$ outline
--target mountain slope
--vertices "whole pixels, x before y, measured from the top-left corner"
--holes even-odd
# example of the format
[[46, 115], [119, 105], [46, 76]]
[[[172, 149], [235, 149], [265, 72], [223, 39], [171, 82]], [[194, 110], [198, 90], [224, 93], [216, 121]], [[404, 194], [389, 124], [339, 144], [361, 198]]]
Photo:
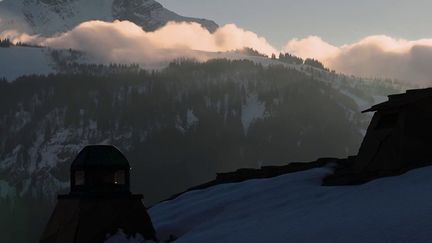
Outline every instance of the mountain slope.
[[[216, 172], [235, 170], [244, 167], [255, 167], [299, 161], [311, 161], [320, 157], [342, 157], [355, 154], [371, 116], [359, 114], [361, 110], [376, 102], [374, 96], [398, 92], [394, 89], [377, 86], [365, 94], [361, 81], [356, 81], [358, 87], [336, 75], [327, 77], [320, 73], [320, 80], [311, 76], [319, 74], [305, 72], [286, 66], [263, 66], [250, 61], [213, 60], [205, 63], [184, 62], [174, 63], [160, 72], [147, 73], [134, 66], [119, 66], [81, 65], [69, 67], [70, 71], [80, 69], [82, 73], [68, 73], [42, 77], [23, 77], [11, 83], [0, 83], [0, 153], [0, 174], [5, 182], [14, 188], [18, 195], [35, 195], [51, 198], [67, 184], [68, 164], [81, 147], [89, 143], [114, 143], [131, 157], [138, 175], [147, 175], [139, 179], [137, 186], [148, 194], [146, 199], [151, 201], [159, 200], [197, 184], [213, 179]], [[153, 179], [162, 178], [182, 178], [186, 173], [189, 177], [174, 184], [167, 183], [156, 190], [147, 186]], [[166, 163], [179, 170], [164, 171]], [[169, 155], [163, 151], [172, 151]]]
[[432, 168], [428, 167], [410, 172], [402, 176], [380, 179], [361, 186], [343, 187], [320, 187], [321, 179], [331, 172], [324, 168], [286, 175], [269, 179], [253, 180], [240, 183], [221, 185], [199, 191], [189, 192], [172, 201], [168, 201], [152, 207], [149, 211], [160, 240], [170, 239], [170, 235], [178, 238], [176, 242], [430, 242], [432, 238], [432, 224], [430, 220], [432, 213], [432, 207], [428, 204], [432, 187]]
[[128, 20], [142, 27], [148, 31], [154, 30], [164, 25], [169, 21], [186, 21], [199, 23], [210, 31], [214, 31], [218, 27], [217, 24], [209, 20], [184, 17], [166, 9], [160, 4], [153, 0], [94, 0], [90, 1], [84, 0], [5, 0], [0, 3], [0, 32], [7, 30], [16, 30], [32, 34], [52, 35], [61, 32], [65, 32], [69, 30], [83, 22], [93, 20], [111, 21], [116, 20]]
[[35, 75], [48, 74], [54, 72], [54, 70], [51, 64], [50, 59], [49, 50], [44, 48], [22, 47], [12, 47], [8, 48], [0, 48], [0, 78], [5, 78], [9, 80], [13, 80], [22, 75], [26, 75], [37, 74]]
[[[384, 83], [355, 80], [339, 75], [318, 71], [306, 66], [261, 65], [252, 61], [213, 60], [203, 63], [187, 61], [171, 63], [165, 70], [144, 72], [137, 66], [113, 65], [109, 66], [73, 64], [65, 66], [69, 72], [46, 76], [29, 76], [19, 78], [12, 82], [0, 81], [0, 174], [0, 206], [2, 217], [0, 226], [6, 226], [20, 232], [17, 236], [34, 236], [48, 217], [55, 195], [68, 187], [70, 164], [77, 152], [87, 144], [114, 144], [123, 151], [131, 162], [133, 191], [144, 193], [145, 202], [149, 204], [178, 193], [192, 186], [214, 179], [216, 172], [231, 171], [240, 168], [254, 168], [266, 165], [284, 164], [296, 161], [311, 161], [320, 157], [342, 157], [355, 154], [363, 136], [363, 132], [369, 123], [370, 116], [360, 114], [360, 110], [377, 102], [375, 97], [401, 92]], [[79, 58], [74, 52], [62, 52], [55, 56], [67, 55]], [[23, 240], [14, 240], [10, 242], [30, 242]]]

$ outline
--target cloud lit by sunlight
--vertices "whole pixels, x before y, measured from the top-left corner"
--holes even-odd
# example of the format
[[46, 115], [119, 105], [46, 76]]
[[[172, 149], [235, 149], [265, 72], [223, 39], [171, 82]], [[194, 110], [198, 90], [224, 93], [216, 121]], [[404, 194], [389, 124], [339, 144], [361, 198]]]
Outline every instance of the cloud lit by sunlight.
[[297, 39], [290, 40], [284, 48], [284, 52], [287, 52], [303, 58], [314, 58], [320, 60], [325, 60], [331, 57], [336, 56], [339, 52], [339, 48], [331, 45], [323, 41], [320, 37], [315, 36], [311, 36], [303, 39]]
[[165, 26], [153, 32], [146, 32], [140, 27], [129, 21], [116, 21], [112, 23], [100, 21], [89, 21], [81, 24], [70, 31], [50, 38], [44, 38], [37, 36], [30, 36], [25, 34], [21, 34], [11, 31], [2, 33], [2, 36], [7, 36], [14, 41], [28, 42], [55, 48], [70, 48], [86, 52], [100, 61], [104, 61], [128, 63], [159, 62], [166, 60], [171, 60], [180, 57], [193, 57], [199, 59], [204, 58], [200, 52], [221, 52], [239, 49], [246, 47], [252, 47], [262, 53], [269, 55], [278, 51], [263, 38], [252, 32], [244, 30], [232, 24], [226, 25], [211, 33], [200, 25], [196, 23], [178, 23], [170, 22]]
[[286, 45], [285, 50], [299, 56], [304, 58], [311, 57], [321, 60], [327, 66], [340, 72], [364, 77], [393, 78], [403, 81], [426, 84], [432, 82], [432, 69], [429, 67], [432, 62], [432, 39], [424, 39], [412, 41], [401, 39], [397, 39], [382, 35], [367, 37], [355, 43], [338, 47], [330, 44], [317, 37], [310, 37], [300, 40], [296, 39], [291, 41]]
[[326, 66], [339, 72], [365, 77], [394, 78], [403, 81], [422, 83], [432, 82], [432, 70], [429, 65], [432, 61], [432, 39], [425, 39], [412, 41], [392, 38], [384, 35], [370, 36], [354, 43], [341, 46], [333, 46], [315, 35], [302, 39], [293, 39], [287, 42], [286, 46], [280, 50], [274, 47], [264, 38], [252, 32], [240, 28], [233, 24], [223, 26], [213, 33], [195, 23], [178, 23], [170, 22], [165, 26], [153, 32], [146, 32], [140, 27], [128, 21], [105, 22], [101, 21], [89, 21], [81, 24], [70, 31], [49, 38], [37, 36], [32, 36], [12, 30], [0, 33], [0, 38], [8, 37], [15, 41], [27, 42], [57, 48], [70, 48], [87, 52], [95, 61], [104, 62], [133, 63], [144, 64], [148, 68], [151, 64], [167, 62], [182, 57], [206, 60], [213, 57], [205, 53], [229, 51], [249, 47], [267, 55], [276, 54], [280, 52], [287, 52], [305, 58], [314, 58], [323, 62]]

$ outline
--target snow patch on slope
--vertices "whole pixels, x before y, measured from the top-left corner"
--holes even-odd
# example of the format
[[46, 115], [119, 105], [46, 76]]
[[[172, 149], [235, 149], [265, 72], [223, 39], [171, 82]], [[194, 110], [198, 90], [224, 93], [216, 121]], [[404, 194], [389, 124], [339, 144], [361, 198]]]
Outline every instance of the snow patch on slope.
[[432, 166], [413, 171], [401, 176], [381, 179], [360, 186], [340, 187], [320, 187], [321, 179], [329, 173], [329, 169], [315, 169], [269, 179], [253, 180], [240, 183], [220, 185], [203, 190], [189, 192], [171, 201], [161, 203], [148, 210], [160, 239], [167, 239], [171, 234], [180, 238], [175, 242], [430, 242], [432, 238], [432, 208], [430, 204], [432, 187]]
[[370, 102], [367, 101], [356, 95], [352, 93], [347, 90], [345, 90], [341, 89], [340, 92], [345, 95], [352, 99], [356, 104], [359, 109], [359, 110], [363, 110], [367, 109], [371, 106]]
[[256, 94], [252, 94], [247, 97], [246, 103], [242, 105], [242, 112], [241, 119], [243, 126], [244, 132], [246, 135], [249, 129], [249, 128], [254, 121], [258, 119], [262, 119], [264, 118], [265, 110], [265, 104], [260, 101], [259, 100], [257, 95]]
[[16, 195], [16, 191], [15, 187], [11, 186], [8, 182], [0, 180], [0, 198], [4, 199], [7, 198], [14, 198]]
[[12, 151], [12, 153], [5, 157], [5, 158], [0, 164], [0, 169], [9, 168], [15, 163], [16, 163], [18, 159], [18, 155], [21, 150], [22, 146], [21, 145], [17, 145]]
[[0, 78], [4, 77], [9, 80], [13, 80], [20, 76], [33, 74], [40, 75], [52, 73], [54, 71], [51, 65], [49, 56], [45, 49], [41, 48], [21, 47], [12, 47], [8, 48], [0, 48]]
[[189, 128], [193, 126], [199, 122], [199, 119], [197, 118], [192, 110], [188, 109], [187, 112], [187, 124], [188, 128]]

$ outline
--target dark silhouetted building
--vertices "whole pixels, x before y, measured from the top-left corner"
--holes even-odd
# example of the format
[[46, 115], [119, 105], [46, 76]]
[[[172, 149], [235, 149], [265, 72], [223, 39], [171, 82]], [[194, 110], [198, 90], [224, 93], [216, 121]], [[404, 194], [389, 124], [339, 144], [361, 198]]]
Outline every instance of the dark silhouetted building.
[[155, 239], [155, 231], [150, 218], [141, 200], [143, 196], [131, 194], [130, 189], [130, 166], [124, 155], [114, 146], [102, 145], [92, 145], [84, 148], [78, 155], [71, 165], [70, 184], [70, 193], [66, 195], [58, 195], [58, 202], [40, 241], [42, 243], [78, 243], [103, 242], [108, 236], [116, 233], [120, 230], [129, 235], [139, 234], [146, 239]]
[[336, 169], [335, 174], [328, 177], [324, 180], [324, 184], [329, 185], [336, 185], [359, 184], [376, 178], [401, 174], [409, 170], [423, 166], [432, 165], [432, 88], [423, 89], [409, 90], [405, 93], [401, 94], [390, 95], [388, 101], [374, 106], [363, 112], [375, 112], [368, 129], [357, 156], [349, 158], [345, 164]]
[[418, 90], [409, 90], [404, 94], [390, 95], [388, 101], [374, 106], [364, 112], [375, 112], [357, 157], [357, 169], [364, 171], [374, 171], [378, 169], [386, 168], [386, 170], [400, 170], [409, 167], [430, 164], [432, 163], [432, 89], [422, 89]]

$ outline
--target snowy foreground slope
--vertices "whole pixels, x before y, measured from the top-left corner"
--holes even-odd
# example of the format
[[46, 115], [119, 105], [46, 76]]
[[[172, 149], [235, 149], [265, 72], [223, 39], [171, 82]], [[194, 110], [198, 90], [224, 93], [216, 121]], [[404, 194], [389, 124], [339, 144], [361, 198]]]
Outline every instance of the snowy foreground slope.
[[241, 183], [220, 185], [200, 191], [186, 193], [174, 200], [158, 204], [149, 210], [160, 239], [168, 239], [170, 234], [178, 237], [178, 242], [432, 242], [432, 166], [410, 172], [402, 176], [380, 179], [361, 186], [333, 187], [320, 187], [321, 179], [331, 171], [325, 168], [310, 170], [269, 179], [253, 180]]

